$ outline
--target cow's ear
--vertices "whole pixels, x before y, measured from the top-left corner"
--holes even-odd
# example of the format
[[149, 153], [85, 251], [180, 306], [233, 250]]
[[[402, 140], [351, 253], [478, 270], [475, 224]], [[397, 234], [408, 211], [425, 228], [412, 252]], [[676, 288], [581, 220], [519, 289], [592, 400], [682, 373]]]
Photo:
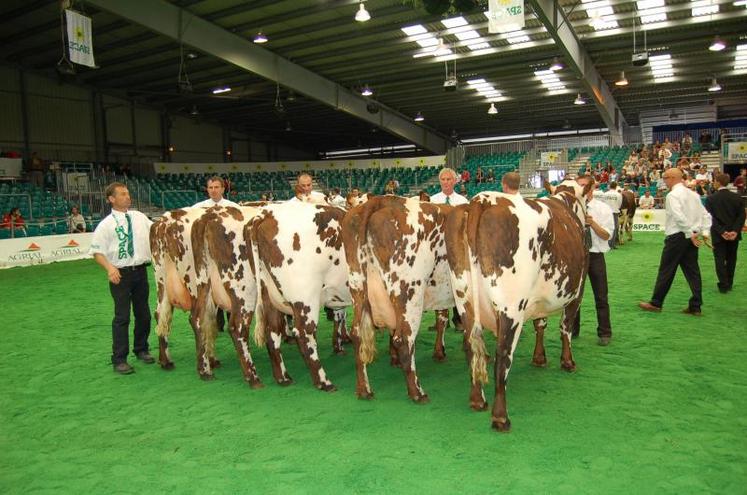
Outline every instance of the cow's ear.
[[552, 195], [553, 194], [555, 193], [555, 186], [551, 186], [553, 185], [549, 182], [547, 181], [544, 182], [544, 187], [547, 192]]
[[582, 194], [581, 198], [586, 198], [588, 194], [592, 189], [594, 187], [594, 183], [592, 181], [588, 181], [583, 188]]

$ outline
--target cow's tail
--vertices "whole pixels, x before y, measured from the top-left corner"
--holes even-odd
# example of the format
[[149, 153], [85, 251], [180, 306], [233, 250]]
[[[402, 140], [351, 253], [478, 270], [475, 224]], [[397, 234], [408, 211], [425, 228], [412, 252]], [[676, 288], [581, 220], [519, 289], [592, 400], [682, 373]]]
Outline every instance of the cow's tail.
[[245, 228], [245, 238], [251, 243], [251, 258], [250, 262], [253, 269], [257, 291], [257, 295], [255, 309], [255, 321], [254, 338], [255, 342], [258, 346], [262, 346], [266, 345], [268, 328], [266, 322], [264, 306], [264, 292], [261, 281], [260, 271], [262, 264], [257, 246], [257, 227], [261, 222], [263, 215], [259, 214], [250, 222], [248, 232]]
[[374, 359], [376, 354], [375, 337], [375, 329], [372, 318], [370, 306], [367, 301], [363, 303], [363, 309], [361, 313], [360, 321], [358, 329], [358, 334], [360, 338], [360, 357], [362, 362], [369, 365]]
[[487, 205], [478, 201], [472, 201], [469, 206], [466, 220], [460, 237], [465, 240], [465, 248], [470, 270], [470, 285], [469, 289], [471, 305], [475, 316], [469, 338], [469, 342], [472, 358], [470, 364], [473, 383], [488, 383], [487, 365], [488, 361], [486, 349], [483, 337], [483, 330], [480, 313], [480, 266], [478, 257], [477, 240], [478, 228], [481, 216]]

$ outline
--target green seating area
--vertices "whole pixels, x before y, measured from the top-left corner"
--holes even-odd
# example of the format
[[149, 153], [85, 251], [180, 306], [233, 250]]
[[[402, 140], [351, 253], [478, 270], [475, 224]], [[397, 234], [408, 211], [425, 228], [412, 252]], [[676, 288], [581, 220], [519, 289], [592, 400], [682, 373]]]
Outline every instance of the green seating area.
[[[71, 205], [65, 199], [50, 191], [46, 191], [27, 183], [17, 183], [13, 184], [3, 183], [0, 187], [0, 212], [4, 215], [14, 207], [18, 207], [26, 223], [25, 229], [28, 236], [63, 234], [68, 233], [67, 218]], [[0, 239], [6, 239], [11, 237], [10, 229], [0, 229]], [[14, 236], [20, 236], [17, 231]], [[32, 201], [29, 206], [29, 197]]]
[[[490, 154], [480, 154], [469, 156], [464, 162], [460, 170], [466, 169], [470, 172], [471, 180], [467, 187], [467, 195], [470, 196], [483, 191], [501, 191], [501, 178], [505, 173], [517, 170], [522, 159], [527, 152], [521, 152], [515, 151]], [[479, 168], [483, 171], [484, 182], [478, 184], [476, 182], [477, 168]], [[495, 182], [485, 182], [491, 170], [494, 174]], [[437, 187], [432, 192], [428, 191], [430, 195], [437, 192], [441, 189]]]

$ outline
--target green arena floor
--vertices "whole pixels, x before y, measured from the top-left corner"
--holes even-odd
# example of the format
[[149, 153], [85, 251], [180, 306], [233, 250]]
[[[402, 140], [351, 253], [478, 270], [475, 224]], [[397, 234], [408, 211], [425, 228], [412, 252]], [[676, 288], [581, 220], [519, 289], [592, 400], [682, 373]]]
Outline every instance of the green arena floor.
[[[219, 335], [218, 352], [223, 363], [214, 382], [204, 383], [196, 377], [193, 336], [184, 313], [176, 314], [171, 348], [177, 368], [171, 372], [137, 363], [134, 376], [115, 376], [109, 363], [111, 306], [105, 273], [90, 260], [0, 271], [1, 327], [0, 358], [0, 493], [596, 493], [747, 493], [747, 370], [744, 303], [747, 292], [747, 254], [742, 246], [734, 291], [724, 296], [717, 292], [711, 252], [703, 249], [700, 260], [704, 285], [703, 318], [680, 315], [689, 295], [683, 276], [678, 275], [661, 314], [640, 313], [635, 304], [651, 295], [663, 239], [657, 234], [639, 234], [634, 242], [607, 255], [614, 338], [607, 349], [597, 346], [591, 289], [584, 304], [582, 334], [573, 344], [577, 371], [571, 375], [560, 370], [557, 318], [552, 319], [547, 334], [549, 368], [532, 368], [533, 330], [526, 324], [509, 381], [508, 402], [513, 428], [507, 435], [491, 431], [489, 412], [475, 413], [468, 408], [468, 375], [457, 332], [448, 330], [446, 363], [434, 363], [430, 356], [435, 335], [426, 330], [434, 315], [425, 316], [419, 341], [418, 372], [431, 404], [415, 405], [408, 400], [402, 371], [389, 367], [384, 334], [379, 337], [379, 360], [368, 369], [376, 398], [370, 402], [355, 399], [353, 357], [331, 354], [330, 323], [322, 322], [320, 353], [328, 374], [339, 389], [333, 394], [314, 390], [296, 347], [284, 346], [286, 362], [297, 384], [283, 389], [273, 382], [266, 350], [252, 348], [265, 388], [253, 391], [243, 382], [229, 335]], [[158, 340], [151, 334], [151, 346], [155, 351]]]

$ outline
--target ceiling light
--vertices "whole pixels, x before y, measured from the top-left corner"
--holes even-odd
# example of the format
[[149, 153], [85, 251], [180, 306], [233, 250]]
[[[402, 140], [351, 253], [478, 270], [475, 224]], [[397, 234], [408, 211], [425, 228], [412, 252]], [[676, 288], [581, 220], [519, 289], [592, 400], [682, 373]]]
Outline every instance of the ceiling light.
[[288, 121], [286, 125], [285, 131], [288, 132], [292, 131], [291, 123]]
[[265, 43], [269, 40], [268, 39], [260, 30], [254, 38], [253, 42], [259, 44]]
[[626, 86], [629, 84], [627, 79], [625, 76], [624, 71], [622, 71], [619, 78], [615, 83], [616, 86]]
[[550, 70], [555, 71], [561, 70], [565, 67], [564, 66], [558, 57], [554, 57], [552, 62], [549, 68]]
[[197, 53], [193, 52], [188, 52], [186, 55], [187, 58], [190, 59], [195, 59], [199, 57], [199, 56]]
[[373, 95], [373, 92], [371, 88], [367, 85], [365, 85], [361, 90], [361, 95], [364, 96], [369, 96]]
[[449, 29], [464, 26], [468, 24], [464, 17], [456, 17], [442, 20], [441, 23], [445, 28]]
[[567, 119], [566, 118], [562, 126], [562, 129], [567, 130], [572, 128], [572, 126], [569, 120]]
[[197, 105], [192, 105], [192, 106], [189, 113], [192, 116], [197, 116], [199, 115], [199, 111]]
[[365, 8], [364, 3], [362, 0], [359, 4], [359, 9], [356, 14], [355, 16], [355, 20], [359, 22], [364, 22], [369, 21], [371, 17], [369, 13]]
[[231, 88], [227, 86], [223, 87], [214, 88], [212, 91], [213, 94], [219, 94], [229, 92], [231, 91]]
[[709, 47], [710, 52], [711, 51], [720, 51], [726, 48], [726, 44], [722, 39], [717, 36], [716, 36], [713, 41]]
[[695, 17], [705, 15], [711, 15], [719, 12], [719, 3], [714, 0], [697, 0], [691, 2], [691, 11], [692, 17]]
[[465, 30], [467, 31], [463, 31], [456, 33], [454, 33], [454, 36], [461, 41], [465, 41], [470, 39], [479, 38], [479, 34], [477, 31], [473, 30]]
[[480, 78], [476, 79], [468, 80], [467, 83], [469, 85], [473, 85], [482, 84], [486, 83], [486, 80], [483, 78]]
[[715, 77], [713, 77], [710, 86], [708, 87], [708, 91], [710, 92], [714, 92], [721, 91], [722, 88]]
[[734, 70], [742, 70], [747, 69], [747, 44], [741, 44], [736, 47], [735, 56], [734, 66]]
[[419, 122], [421, 122], [425, 120], [424, 117], [420, 111], [419, 111], [414, 118], [414, 121]]
[[415, 25], [407, 26], [400, 29], [408, 36], [413, 36], [427, 33], [427, 29], [423, 26], [418, 24], [419, 25]]
[[491, 103], [487, 113], [493, 115], [498, 113], [498, 111], [494, 103]]
[[580, 93], [579, 93], [574, 101], [574, 104], [577, 105], [582, 105], [586, 104], [586, 101], [581, 97]]

